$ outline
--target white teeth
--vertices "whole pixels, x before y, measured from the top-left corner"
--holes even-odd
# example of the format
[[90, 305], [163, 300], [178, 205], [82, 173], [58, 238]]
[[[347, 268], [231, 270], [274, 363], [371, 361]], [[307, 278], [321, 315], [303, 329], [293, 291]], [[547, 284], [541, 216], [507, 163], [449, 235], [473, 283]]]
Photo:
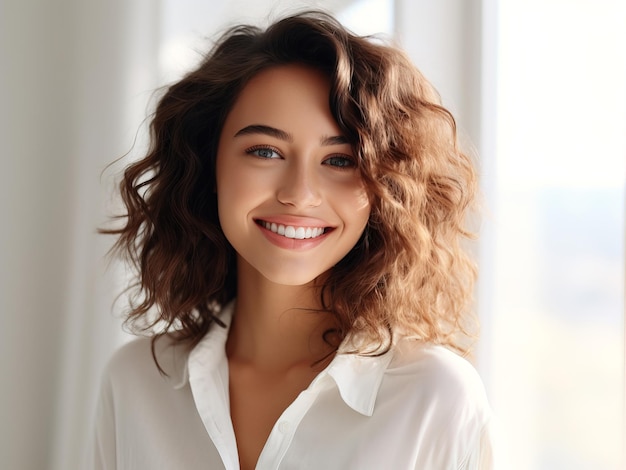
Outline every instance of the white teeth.
[[324, 228], [318, 227], [302, 227], [286, 226], [263, 221], [262, 224], [265, 228], [271, 231], [287, 238], [296, 239], [307, 239], [319, 237], [324, 233]]

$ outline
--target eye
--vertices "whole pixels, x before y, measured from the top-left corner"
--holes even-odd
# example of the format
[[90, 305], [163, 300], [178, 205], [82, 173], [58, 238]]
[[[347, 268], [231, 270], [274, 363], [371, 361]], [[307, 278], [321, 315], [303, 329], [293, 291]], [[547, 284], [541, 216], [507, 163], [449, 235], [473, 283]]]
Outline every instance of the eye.
[[246, 149], [246, 153], [257, 157], [263, 159], [274, 159], [281, 158], [281, 156], [277, 149], [272, 147], [264, 146], [257, 146]]
[[340, 155], [335, 155], [330, 157], [323, 162], [324, 164], [339, 168], [353, 168], [355, 165], [355, 161], [351, 157]]

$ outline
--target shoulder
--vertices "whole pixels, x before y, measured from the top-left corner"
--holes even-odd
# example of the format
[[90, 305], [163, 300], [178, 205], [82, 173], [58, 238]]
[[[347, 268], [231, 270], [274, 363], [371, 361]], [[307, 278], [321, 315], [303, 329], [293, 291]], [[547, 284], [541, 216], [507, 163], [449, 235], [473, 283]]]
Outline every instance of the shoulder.
[[481, 380], [476, 370], [468, 360], [442, 346], [403, 339], [393, 348], [393, 358], [390, 363], [387, 372], [392, 375], [403, 376], [409, 379], [420, 379], [420, 382], [426, 382], [434, 388], [445, 388], [462, 389], [468, 392], [479, 392], [484, 390]]
[[393, 357], [386, 372], [386, 380], [396, 388], [401, 387], [407, 395], [407, 402], [416, 401], [421, 408], [428, 407], [429, 411], [443, 419], [460, 425], [462, 421], [480, 427], [489, 421], [491, 413], [482, 379], [470, 362], [444, 347], [410, 340], [401, 340], [394, 348]]
[[488, 465], [472, 462], [487, 462], [491, 457], [491, 431], [492, 413], [481, 378], [470, 362], [444, 347], [402, 339], [393, 349], [393, 357], [385, 373], [381, 397], [389, 403], [385, 410], [394, 414], [398, 420], [404, 419], [408, 421], [406, 435], [418, 436], [417, 441], [409, 444], [418, 449], [419, 461], [417, 468], [492, 468]]
[[186, 380], [186, 363], [189, 352], [189, 348], [184, 344], [177, 343], [171, 337], [166, 335], [155, 340], [153, 345], [153, 338], [143, 337], [133, 340], [119, 348], [111, 357], [104, 371], [104, 382], [115, 389], [123, 388], [144, 387], [150, 387], [169, 383], [172, 387]]

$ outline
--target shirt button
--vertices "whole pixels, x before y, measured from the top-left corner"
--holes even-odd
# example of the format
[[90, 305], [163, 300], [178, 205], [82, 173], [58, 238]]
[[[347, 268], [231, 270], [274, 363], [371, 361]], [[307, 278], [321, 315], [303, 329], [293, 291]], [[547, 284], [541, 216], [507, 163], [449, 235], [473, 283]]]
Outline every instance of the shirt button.
[[279, 423], [278, 428], [279, 431], [284, 434], [288, 433], [290, 428], [290, 424], [288, 422], [284, 421], [283, 421]]

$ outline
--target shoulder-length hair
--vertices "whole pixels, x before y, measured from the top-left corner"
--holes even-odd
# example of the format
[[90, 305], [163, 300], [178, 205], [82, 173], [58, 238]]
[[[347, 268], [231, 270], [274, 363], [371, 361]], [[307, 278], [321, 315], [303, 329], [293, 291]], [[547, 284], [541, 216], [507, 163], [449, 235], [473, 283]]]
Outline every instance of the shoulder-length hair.
[[402, 51], [379, 41], [354, 35], [324, 12], [305, 12], [279, 20], [264, 30], [250, 26], [238, 26], [228, 30], [196, 69], [168, 88], [158, 102], [151, 124], [151, 144], [147, 156], [126, 168], [120, 187], [126, 210], [121, 228], [103, 231], [119, 235], [115, 247], [132, 262], [139, 273], [127, 320], [134, 327], [152, 332], [154, 338], [171, 331], [178, 341], [198, 342], [218, 319], [215, 312], [236, 296], [236, 256], [219, 225], [215, 187], [216, 150], [223, 124], [240, 91], [254, 75], [270, 67], [294, 63], [309, 65], [327, 74], [331, 80], [330, 107], [336, 121], [354, 148], [359, 170], [370, 197], [372, 215], [358, 244], [328, 273], [322, 288], [323, 307], [336, 316], [341, 338], [357, 331], [375, 345], [370, 351], [389, 346], [393, 331], [463, 350], [458, 333], [464, 331], [476, 268], [461, 247], [462, 239], [470, 235], [464, 228], [466, 213], [476, 193], [475, 172], [470, 158], [458, 148], [455, 121], [449, 112], [441, 106], [438, 95]]

